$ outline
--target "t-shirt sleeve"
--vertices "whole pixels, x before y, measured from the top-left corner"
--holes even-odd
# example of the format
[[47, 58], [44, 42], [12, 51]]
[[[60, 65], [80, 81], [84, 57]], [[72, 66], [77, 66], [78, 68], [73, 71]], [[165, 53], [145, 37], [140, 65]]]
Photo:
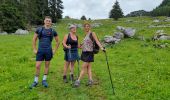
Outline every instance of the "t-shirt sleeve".
[[39, 34], [40, 27], [39, 29], [38, 27], [35, 31], [35, 34]]
[[58, 34], [54, 29], [53, 33], [54, 37], [58, 36]]

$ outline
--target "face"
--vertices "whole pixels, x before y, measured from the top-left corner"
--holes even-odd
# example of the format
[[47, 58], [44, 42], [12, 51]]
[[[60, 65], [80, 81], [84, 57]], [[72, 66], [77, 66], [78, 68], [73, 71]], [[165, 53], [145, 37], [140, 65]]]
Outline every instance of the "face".
[[70, 30], [72, 33], [76, 33], [77, 29], [76, 31], [76, 27], [72, 28]]
[[49, 18], [45, 18], [44, 23], [46, 26], [51, 26], [52, 22], [53, 21]]
[[90, 30], [90, 25], [87, 24], [84, 26], [84, 30], [87, 32], [91, 31]]

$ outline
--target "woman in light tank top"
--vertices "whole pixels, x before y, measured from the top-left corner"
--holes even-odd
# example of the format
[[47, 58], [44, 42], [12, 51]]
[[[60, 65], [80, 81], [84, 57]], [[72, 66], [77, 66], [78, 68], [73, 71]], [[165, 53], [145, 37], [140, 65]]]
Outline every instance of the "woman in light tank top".
[[87, 85], [90, 86], [93, 84], [92, 74], [91, 67], [91, 62], [94, 62], [94, 58], [93, 47], [93, 42], [90, 37], [91, 34], [94, 40], [95, 40], [97, 44], [101, 49], [101, 50], [105, 51], [105, 50], [102, 46], [97, 37], [95, 33], [91, 31], [91, 27], [90, 24], [86, 23], [85, 25], [84, 23], [84, 30], [86, 35], [84, 39], [83, 44], [81, 46], [82, 50], [81, 59], [83, 62], [82, 68], [80, 74], [79, 78], [76, 80], [74, 85], [77, 87], [80, 86], [80, 80], [84, 75], [84, 74], [87, 70], [88, 78], [89, 80]]

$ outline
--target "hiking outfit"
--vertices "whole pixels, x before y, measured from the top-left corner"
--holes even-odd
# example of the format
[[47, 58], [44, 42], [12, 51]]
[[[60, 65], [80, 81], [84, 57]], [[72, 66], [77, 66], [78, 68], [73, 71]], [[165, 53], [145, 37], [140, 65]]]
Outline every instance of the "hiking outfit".
[[73, 40], [71, 37], [70, 33], [69, 32], [68, 37], [66, 43], [66, 45], [70, 45], [72, 47], [70, 49], [66, 48], [64, 50], [65, 53], [64, 60], [70, 62], [75, 61], [79, 59], [78, 52], [78, 36], [76, 36], [77, 38], [77, 40]]
[[93, 47], [93, 41], [90, 36], [93, 34], [91, 33], [90, 33], [86, 34], [86, 35], [83, 42], [82, 49], [81, 60], [84, 62], [94, 62], [94, 58]]
[[45, 61], [43, 60], [48, 61], [50, 61], [52, 59], [53, 55], [52, 48], [52, 44], [51, 44], [53, 37], [54, 37], [58, 36], [57, 32], [52, 29], [53, 28], [45, 29], [45, 27], [41, 27], [39, 28], [34, 32], [37, 34], [38, 34], [39, 41], [38, 50], [36, 57], [36, 61]]
[[[53, 37], [54, 37], [58, 36], [57, 32], [51, 28], [47, 29], [44, 28], [46, 27], [40, 27], [36, 29], [35, 34], [39, 35], [38, 36], [39, 41], [37, 54], [36, 55], [36, 61], [45, 61], [43, 60], [47, 61], [50, 61], [52, 58], [53, 57], [52, 44]], [[30, 87], [32, 90], [32, 88], [37, 86], [38, 84], [38, 76], [35, 76], [35, 78], [33, 83]], [[46, 82], [47, 75], [44, 74], [42, 84], [44, 87], [48, 87], [47, 80]]]
[[[72, 62], [78, 60], [79, 60], [78, 50], [78, 36], [76, 36], [77, 39], [75, 40], [74, 41], [71, 37], [71, 35], [69, 32], [66, 43], [67, 46], [71, 46], [71, 48], [65, 48], [64, 46], [64, 53], [65, 51], [64, 60], [68, 62]], [[74, 81], [74, 78], [73, 71], [70, 75], [70, 80], [73, 81]], [[63, 78], [64, 83], [68, 83], [66, 75], [64, 75]]]

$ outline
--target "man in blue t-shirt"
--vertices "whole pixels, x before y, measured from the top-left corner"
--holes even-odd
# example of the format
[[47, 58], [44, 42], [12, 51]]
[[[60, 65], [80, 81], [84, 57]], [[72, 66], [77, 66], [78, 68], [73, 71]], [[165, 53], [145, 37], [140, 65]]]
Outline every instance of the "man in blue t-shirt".
[[[42, 82], [42, 84], [44, 87], [48, 87], [47, 81], [46, 81], [48, 73], [50, 62], [50, 61], [55, 53], [59, 46], [59, 41], [57, 32], [51, 28], [52, 22], [52, 21], [51, 17], [47, 16], [46, 16], [44, 20], [44, 26], [42, 27], [37, 28], [37, 30], [35, 32], [33, 39], [33, 50], [36, 55], [36, 72], [34, 81], [30, 88], [36, 87], [38, 84], [38, 80], [40, 72], [41, 63], [45, 60], [45, 67], [44, 74]], [[53, 39], [54, 36], [56, 43], [56, 45], [54, 49], [52, 49], [52, 43], [51, 43]], [[39, 42], [38, 49], [37, 51], [36, 44], [38, 38]]]

